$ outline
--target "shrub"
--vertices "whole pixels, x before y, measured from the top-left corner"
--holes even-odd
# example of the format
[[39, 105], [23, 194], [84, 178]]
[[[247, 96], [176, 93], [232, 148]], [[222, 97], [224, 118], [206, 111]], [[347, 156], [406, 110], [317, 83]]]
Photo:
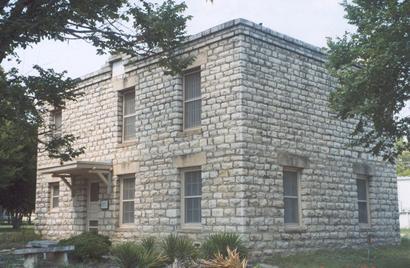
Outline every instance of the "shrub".
[[226, 249], [227, 253], [227, 257], [224, 257], [219, 251], [217, 254], [212, 260], [208, 260], [202, 261], [203, 268], [246, 268], [247, 266], [247, 260], [245, 257], [242, 261], [240, 255], [235, 248], [232, 252], [229, 247]]
[[79, 235], [68, 238], [59, 242], [60, 245], [74, 245], [75, 249], [71, 255], [72, 257], [81, 261], [96, 260], [100, 259], [103, 255], [108, 254], [111, 244], [111, 243], [108, 237], [100, 235], [90, 232], [86, 232]]
[[142, 238], [141, 244], [144, 248], [145, 250], [149, 251], [153, 251], [155, 250], [156, 238], [152, 236], [148, 237], [147, 237], [143, 239]]
[[174, 234], [170, 234], [163, 240], [161, 244], [161, 248], [167, 260], [166, 261], [167, 264], [171, 264], [176, 260], [181, 264], [188, 264], [196, 260], [198, 256], [198, 252], [196, 248], [191, 240], [185, 237], [181, 237]]
[[[147, 243], [144, 241], [140, 243], [128, 242], [116, 245], [112, 249], [112, 254], [118, 265], [122, 268], [132, 268], [136, 267], [141, 268], [151, 268], [160, 267], [163, 265], [165, 258], [160, 255], [159, 253], [155, 252], [154, 247], [149, 246], [153, 244], [150, 244], [146, 249]], [[151, 242], [156, 240], [150, 239]]]
[[211, 259], [220, 254], [224, 257], [228, 256], [227, 248], [233, 249], [243, 258], [247, 256], [247, 250], [242, 241], [239, 235], [232, 233], [219, 233], [210, 235], [208, 239], [204, 242], [201, 248], [202, 254], [203, 254], [203, 258], [207, 259]]

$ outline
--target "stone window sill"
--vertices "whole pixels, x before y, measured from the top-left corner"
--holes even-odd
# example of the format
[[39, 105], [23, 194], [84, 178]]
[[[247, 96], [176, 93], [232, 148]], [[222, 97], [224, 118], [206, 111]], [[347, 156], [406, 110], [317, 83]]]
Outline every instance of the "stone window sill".
[[300, 233], [305, 232], [307, 231], [307, 227], [303, 225], [285, 225], [284, 231], [288, 233]]
[[202, 133], [202, 128], [200, 127], [195, 127], [197, 128], [184, 129], [182, 132], [178, 133], [178, 137], [189, 137], [195, 135], [201, 135]]
[[120, 226], [116, 229], [116, 230], [120, 232], [132, 232], [137, 231], [137, 227], [136, 226], [128, 225], [122, 225]]
[[179, 233], [198, 233], [202, 232], [202, 226], [200, 225], [184, 225], [180, 227], [182, 228], [176, 231]]
[[359, 230], [362, 231], [371, 231], [372, 229], [370, 225], [364, 224], [360, 224], [359, 226]]
[[137, 141], [135, 140], [131, 140], [129, 141], [128, 141], [117, 144], [117, 148], [124, 148], [133, 146], [137, 145]]

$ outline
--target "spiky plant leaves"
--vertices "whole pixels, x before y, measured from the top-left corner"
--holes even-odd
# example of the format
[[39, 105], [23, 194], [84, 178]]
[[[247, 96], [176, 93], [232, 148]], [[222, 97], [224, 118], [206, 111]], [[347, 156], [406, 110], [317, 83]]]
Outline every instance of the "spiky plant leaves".
[[210, 235], [208, 239], [204, 242], [201, 248], [201, 251], [204, 259], [210, 259], [219, 254], [227, 258], [228, 254], [227, 248], [236, 249], [236, 250], [242, 258], [247, 257], [247, 250], [240, 236], [234, 233], [230, 233], [224, 232], [226, 233], [218, 233]]
[[180, 236], [174, 234], [170, 234], [162, 241], [161, 245], [162, 253], [166, 256], [167, 260], [167, 264], [172, 264], [176, 260], [181, 264], [188, 264], [196, 260], [198, 256], [198, 251], [191, 240], [189, 238]]
[[247, 266], [247, 259], [245, 258], [242, 259], [239, 253], [236, 249], [232, 250], [228, 247], [226, 248], [227, 256], [223, 256], [219, 251], [212, 260], [206, 260], [202, 261], [202, 267], [205, 268], [246, 268]]
[[[114, 257], [117, 264], [122, 268], [158, 268], [163, 266], [166, 258], [154, 250], [155, 248], [150, 245], [147, 241], [142, 241], [141, 243], [129, 242], [124, 243], [114, 246], [112, 250], [112, 254]], [[151, 238], [149, 242], [152, 242]]]

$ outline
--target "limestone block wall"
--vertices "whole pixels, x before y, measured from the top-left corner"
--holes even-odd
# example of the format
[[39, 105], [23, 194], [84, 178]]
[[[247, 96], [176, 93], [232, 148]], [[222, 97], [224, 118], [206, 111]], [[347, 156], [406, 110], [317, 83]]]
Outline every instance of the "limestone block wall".
[[[243, 70], [241, 108], [245, 111], [244, 142], [247, 189], [244, 196], [247, 201], [246, 215], [250, 226], [246, 229], [255, 255], [269, 255], [277, 251], [291, 251], [311, 249], [362, 246], [367, 243], [367, 236], [371, 234], [375, 243], [383, 243], [394, 244], [399, 242], [397, 203], [396, 176], [394, 166], [388, 164], [363, 152], [360, 148], [354, 150], [348, 147], [349, 136], [354, 126], [352, 122], [344, 122], [337, 119], [328, 106], [329, 93], [335, 88], [336, 82], [325, 70], [325, 56], [316, 48], [276, 33], [258, 25], [245, 23], [241, 26], [243, 34], [243, 55], [240, 60]], [[298, 230], [286, 230], [284, 223], [283, 182], [283, 167], [293, 167], [302, 168], [300, 181], [302, 224]], [[354, 166], [364, 165], [373, 171], [364, 175], [369, 176], [370, 228], [359, 228], [356, 180], [362, 171]]]
[[[102, 192], [103, 197], [110, 199], [110, 210], [103, 213], [100, 233], [111, 236], [115, 241], [137, 238], [148, 235], [165, 235], [175, 231], [188, 234], [197, 239], [211, 232], [228, 231], [241, 233], [246, 222], [244, 215], [245, 204], [243, 198], [245, 186], [239, 167], [241, 162], [242, 144], [239, 138], [241, 134], [241, 111], [237, 108], [240, 103], [241, 68], [238, 63], [240, 40], [238, 36], [233, 30], [234, 22], [230, 22], [193, 37], [184, 52], [197, 57], [191, 67], [201, 68], [202, 123], [200, 128], [188, 131], [182, 130], [183, 112], [182, 77], [165, 75], [163, 69], [159, 68], [154, 57], [125, 65], [125, 74], [121, 77], [111, 77], [111, 69], [109, 65], [83, 79], [78, 89], [85, 94], [76, 101], [68, 103], [62, 114], [63, 120], [63, 132], [78, 136], [77, 146], [85, 146], [87, 151], [76, 160], [93, 161], [113, 161], [113, 191], [111, 195]], [[60, 238], [79, 233], [85, 230], [86, 212], [86, 183], [93, 175], [73, 178], [73, 197], [64, 183], [60, 181], [61, 197], [68, 202], [62, 202], [58, 214], [54, 214], [47, 208], [50, 199], [49, 186], [50, 176], [39, 174], [37, 185], [37, 230], [47, 237]], [[181, 227], [181, 170], [194, 166], [200, 166], [202, 171], [202, 228], [195, 230], [186, 230]], [[119, 221], [120, 177], [135, 173], [136, 183], [135, 210], [135, 225], [123, 227]], [[135, 90], [136, 122], [136, 139], [131, 142], [121, 143], [121, 91], [130, 88]], [[38, 169], [59, 164], [58, 160], [49, 160], [45, 154], [39, 154]], [[125, 164], [133, 163], [131, 169], [116, 168]], [[74, 210], [83, 211], [83, 214], [67, 213]], [[75, 198], [81, 198], [84, 202], [74, 202]]]

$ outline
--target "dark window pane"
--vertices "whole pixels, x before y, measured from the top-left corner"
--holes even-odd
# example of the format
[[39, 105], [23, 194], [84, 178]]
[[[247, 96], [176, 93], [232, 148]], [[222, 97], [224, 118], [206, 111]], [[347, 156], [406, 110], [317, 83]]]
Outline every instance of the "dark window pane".
[[198, 126], [200, 126], [201, 122], [201, 100], [197, 100], [193, 101], [187, 102], [185, 104], [185, 112], [184, 110], [185, 119], [184, 117], [185, 123], [185, 128], [190, 128]]
[[123, 204], [123, 212], [122, 223], [133, 223], [134, 221], [134, 201], [124, 201]]
[[53, 197], [52, 200], [52, 207], [55, 208], [59, 207], [59, 197]]
[[368, 214], [367, 203], [365, 202], [360, 202], [358, 203], [359, 211], [359, 223], [368, 223]]
[[127, 179], [123, 179], [123, 200], [127, 200], [134, 199], [135, 195], [135, 180], [134, 178], [131, 178]]
[[99, 199], [99, 183], [91, 183], [90, 186], [90, 201], [98, 201]]
[[185, 223], [200, 223], [201, 221], [201, 198], [197, 197], [199, 198], [186, 198], [185, 201]]
[[54, 112], [54, 125], [56, 130], [61, 130], [62, 124], [62, 111], [60, 110]]
[[358, 200], [362, 200], [366, 201], [367, 199], [366, 180], [360, 179], [358, 179], [357, 182], [358, 199]]
[[127, 115], [135, 113], [135, 96], [134, 92], [130, 92], [132, 93], [125, 93], [123, 97], [124, 113], [124, 115]]
[[59, 196], [59, 187], [60, 186], [57, 185], [53, 186], [53, 196]]
[[284, 198], [284, 223], [299, 223], [298, 200], [299, 199], [293, 198]]
[[185, 75], [184, 88], [185, 86], [185, 98], [186, 102], [188, 100], [197, 98], [201, 96], [201, 87], [200, 82], [201, 78], [200, 76], [200, 72], [198, 71], [199, 72], [192, 73]]
[[287, 196], [298, 196], [298, 191], [297, 174], [299, 173], [292, 171], [284, 171], [283, 174], [283, 181], [284, 195]]
[[202, 186], [201, 179], [201, 171], [191, 171], [189, 172], [185, 172], [185, 196], [196, 196], [201, 195], [201, 190]]
[[124, 118], [124, 140], [128, 140], [136, 138], [135, 137], [135, 131], [136, 133], [135, 125], [135, 121], [136, 117], [135, 116], [132, 116]]

